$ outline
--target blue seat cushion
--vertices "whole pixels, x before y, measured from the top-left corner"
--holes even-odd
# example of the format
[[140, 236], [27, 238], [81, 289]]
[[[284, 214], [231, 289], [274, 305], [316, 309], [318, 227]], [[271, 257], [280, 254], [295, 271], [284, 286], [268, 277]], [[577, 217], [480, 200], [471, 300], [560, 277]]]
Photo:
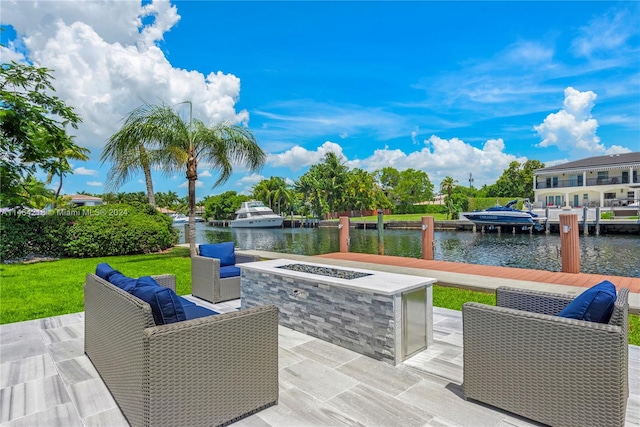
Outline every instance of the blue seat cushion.
[[204, 307], [193, 304], [192, 306], [184, 307], [186, 318], [188, 320], [219, 314], [214, 311]]
[[235, 277], [240, 276], [241, 272], [240, 268], [235, 266], [226, 266], [220, 268], [220, 278], [224, 278]]
[[151, 307], [152, 312], [156, 325], [168, 324], [182, 321], [186, 319], [185, 311], [178, 296], [173, 290], [160, 286], [151, 276], [143, 276], [137, 279], [137, 284], [129, 292], [133, 295], [148, 303]]
[[186, 298], [179, 296], [178, 297], [183, 307], [184, 308], [188, 306], [196, 305], [195, 303], [191, 301], [186, 299]]
[[222, 242], [224, 243], [210, 244], [199, 245], [199, 253], [201, 256], [220, 259], [220, 264], [222, 267], [226, 266], [235, 265], [235, 251], [234, 242]]
[[101, 263], [97, 265], [96, 270], [96, 275], [101, 278], [105, 280], [109, 281], [109, 276], [114, 273], [119, 273], [119, 271], [113, 268], [107, 263]]
[[588, 289], [578, 296], [561, 311], [557, 316], [601, 323], [608, 323], [612, 314], [617, 295], [615, 285], [606, 280]]
[[114, 272], [108, 275], [108, 280], [110, 283], [127, 292], [130, 292], [131, 289], [137, 285], [137, 279], [128, 277], [123, 275], [123, 274], [116, 270]]

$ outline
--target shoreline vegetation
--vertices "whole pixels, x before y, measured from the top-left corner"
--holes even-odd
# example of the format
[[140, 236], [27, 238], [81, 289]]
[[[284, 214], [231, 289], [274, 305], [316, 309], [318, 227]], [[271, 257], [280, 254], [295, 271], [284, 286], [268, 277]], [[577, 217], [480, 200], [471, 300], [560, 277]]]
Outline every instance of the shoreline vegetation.
[[[191, 269], [189, 248], [176, 247], [168, 251], [149, 254], [97, 257], [93, 258], [67, 258], [58, 260], [24, 264], [0, 264], [0, 298], [3, 302], [0, 306], [0, 324], [12, 323], [84, 311], [84, 292], [83, 288], [86, 274], [94, 272], [97, 263], [106, 262], [126, 275], [136, 277], [169, 273], [176, 275], [176, 290], [179, 295], [191, 294]], [[465, 302], [472, 301], [495, 305], [495, 294], [434, 285], [433, 306], [460, 310]], [[629, 314], [629, 344], [640, 345], [640, 316]]]

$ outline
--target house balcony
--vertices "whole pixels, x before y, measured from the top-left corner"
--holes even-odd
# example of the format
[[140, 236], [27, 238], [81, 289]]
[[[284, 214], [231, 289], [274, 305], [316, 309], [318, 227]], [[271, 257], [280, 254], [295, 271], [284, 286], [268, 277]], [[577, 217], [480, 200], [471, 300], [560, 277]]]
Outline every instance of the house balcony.
[[554, 182], [549, 183], [541, 181], [542, 182], [536, 182], [536, 189], [541, 189], [562, 188], [600, 186], [608, 185], [629, 184], [630, 182], [629, 177], [616, 176], [618, 177], [610, 177], [606, 179], [592, 178], [587, 178], [584, 186], [582, 182], [575, 179], [558, 180]]

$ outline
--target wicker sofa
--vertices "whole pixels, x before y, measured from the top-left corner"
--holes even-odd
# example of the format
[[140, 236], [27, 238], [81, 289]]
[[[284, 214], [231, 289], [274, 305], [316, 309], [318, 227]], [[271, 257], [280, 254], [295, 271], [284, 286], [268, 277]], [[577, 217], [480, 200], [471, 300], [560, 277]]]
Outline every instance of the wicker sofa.
[[[277, 403], [278, 397], [278, 309], [274, 306], [266, 306], [156, 326], [150, 305], [95, 275], [88, 273], [85, 284], [85, 352], [104, 381], [129, 423], [134, 426], [206, 426], [226, 424]], [[158, 284], [175, 290], [175, 276], [154, 276]]]
[[626, 407], [628, 395], [628, 289], [619, 289], [609, 323], [598, 323], [555, 316], [574, 299], [570, 296], [503, 287], [497, 289], [497, 307], [475, 303], [464, 303], [463, 311], [464, 398], [477, 400], [552, 426], [621, 426], [625, 424]]
[[[240, 298], [240, 274], [230, 277], [221, 278], [221, 262], [219, 258], [204, 256], [200, 256], [200, 244], [197, 248], [199, 254], [191, 257], [192, 268], [192, 295], [213, 303], [217, 303]], [[259, 261], [259, 256], [244, 254], [235, 252], [235, 264]]]

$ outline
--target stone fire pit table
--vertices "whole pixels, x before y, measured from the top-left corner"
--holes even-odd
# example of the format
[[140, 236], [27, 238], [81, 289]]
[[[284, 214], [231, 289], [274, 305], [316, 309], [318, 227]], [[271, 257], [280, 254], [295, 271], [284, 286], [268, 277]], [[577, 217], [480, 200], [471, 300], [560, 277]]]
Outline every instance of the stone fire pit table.
[[275, 304], [280, 310], [279, 324], [371, 357], [396, 365], [431, 344], [433, 339], [432, 285], [436, 280], [431, 278], [281, 259], [239, 264], [241, 270], [241, 309], [267, 304]]

